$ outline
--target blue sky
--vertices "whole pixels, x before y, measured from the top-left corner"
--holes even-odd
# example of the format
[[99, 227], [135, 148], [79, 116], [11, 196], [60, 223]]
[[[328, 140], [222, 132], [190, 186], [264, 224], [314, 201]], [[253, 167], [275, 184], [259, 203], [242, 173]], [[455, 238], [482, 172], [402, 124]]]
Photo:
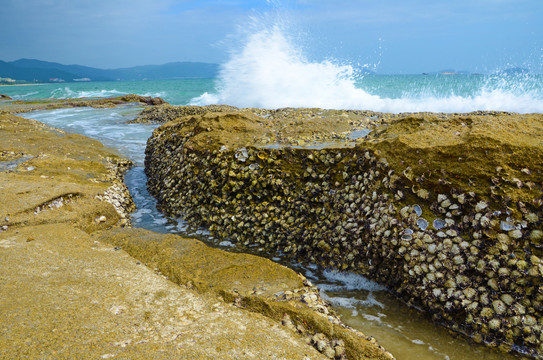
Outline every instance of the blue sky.
[[69, 64], [74, 63], [103, 68], [112, 68], [177, 61], [198, 61], [224, 63], [228, 58], [230, 48], [241, 38], [240, 34], [250, 28], [251, 17], [265, 23], [281, 18], [297, 44], [311, 60], [334, 59], [342, 63], [368, 64], [379, 73], [417, 73], [450, 69], [489, 72], [513, 66], [527, 67], [540, 72], [543, 66], [543, 0], [359, 0], [272, 0], [250, 1], [184, 0], [14, 0], [2, 0], [0, 11], [0, 60], [10, 61], [20, 58], [33, 58]]

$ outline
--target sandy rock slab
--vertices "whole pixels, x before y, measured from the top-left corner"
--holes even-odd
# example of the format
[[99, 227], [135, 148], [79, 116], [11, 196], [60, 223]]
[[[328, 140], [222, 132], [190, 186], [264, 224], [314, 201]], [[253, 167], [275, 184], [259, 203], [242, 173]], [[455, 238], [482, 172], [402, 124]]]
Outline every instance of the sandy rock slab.
[[92, 240], [88, 234], [67, 224], [52, 224], [20, 228], [19, 232], [9, 231], [0, 234], [0, 264], [1, 269], [0, 308], [2, 319], [0, 326], [0, 358], [139, 358], [143, 359], [204, 358], [240, 359], [245, 358], [268, 358], [301, 359], [305, 356], [315, 359], [324, 357], [287, 329], [263, 316], [241, 310], [212, 296], [205, 296], [173, 284], [124, 252]]
[[128, 213], [134, 208], [128, 190], [122, 181], [122, 173], [131, 166], [131, 162], [121, 157], [114, 151], [105, 147], [99, 142], [80, 135], [66, 133], [32, 120], [6, 114], [0, 116], [0, 190], [2, 197], [0, 204], [0, 230], [20, 226], [62, 222], [69, 223], [90, 231], [116, 224], [121, 225], [128, 225], [129, 221]]
[[233, 253], [209, 247], [195, 239], [185, 238], [171, 234], [158, 234], [142, 229], [124, 228], [95, 233], [95, 238], [101, 242], [111, 244], [123, 250], [149, 267], [158, 271], [171, 281], [184, 287], [197, 290], [201, 294], [215, 296], [243, 310], [265, 316], [281, 324], [292, 333], [301, 336], [305, 342], [317, 349], [328, 358], [339, 359], [390, 359], [394, 357], [378, 344], [375, 339], [344, 325], [329, 304], [325, 303], [320, 296], [319, 290], [308, 281], [305, 277], [267, 259], [249, 254]]

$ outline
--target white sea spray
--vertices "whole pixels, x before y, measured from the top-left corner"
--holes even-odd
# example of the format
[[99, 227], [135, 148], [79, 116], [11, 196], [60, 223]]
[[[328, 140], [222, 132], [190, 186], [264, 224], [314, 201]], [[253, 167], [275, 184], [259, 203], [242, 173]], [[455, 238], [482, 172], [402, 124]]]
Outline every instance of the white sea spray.
[[[426, 111], [441, 112], [467, 112], [481, 110], [518, 112], [522, 113], [543, 112], [543, 75], [526, 74], [470, 75], [434, 75], [414, 77], [404, 82], [401, 77], [392, 78], [391, 84], [373, 85], [386, 78], [377, 76], [363, 76], [351, 65], [331, 59], [316, 61], [309, 60], [303, 52], [304, 45], [279, 21], [266, 24], [265, 18], [259, 18], [262, 24], [249, 26], [250, 31], [241, 41], [241, 45], [231, 51], [230, 59], [223, 64], [213, 92], [206, 92], [190, 101], [194, 105], [226, 104], [242, 107], [276, 108], [285, 107], [312, 107], [342, 109], [361, 109], [394, 113]], [[401, 87], [400, 94], [387, 94], [386, 86]]]

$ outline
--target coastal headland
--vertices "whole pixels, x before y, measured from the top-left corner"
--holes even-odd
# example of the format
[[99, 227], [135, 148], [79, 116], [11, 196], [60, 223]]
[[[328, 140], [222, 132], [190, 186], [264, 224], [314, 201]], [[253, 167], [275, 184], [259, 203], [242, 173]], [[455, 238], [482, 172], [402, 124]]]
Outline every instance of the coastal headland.
[[327, 268], [360, 273], [383, 284], [407, 303], [431, 315], [436, 322], [486, 345], [539, 358], [543, 355], [543, 115], [496, 112], [476, 112], [463, 114], [420, 113], [388, 114], [372, 112], [313, 109], [238, 109], [227, 106], [200, 107], [160, 105], [143, 111], [138, 121], [164, 122], [148, 141], [145, 164], [149, 191], [157, 198], [159, 209], [172, 216], [181, 216], [192, 225], [205, 227], [216, 237], [232, 240], [240, 248], [258, 245], [278, 253]]
[[49, 127], [39, 122], [13, 115], [32, 110], [76, 106], [115, 106], [130, 102], [159, 105], [160, 99], [129, 96], [124, 98], [93, 100], [53, 100], [29, 102], [4, 101], [0, 106], [0, 271], [0, 358], [16, 358], [231, 359], [389, 359], [393, 357], [369, 337], [343, 325], [330, 307], [319, 297], [318, 290], [301, 275], [261, 257], [230, 253], [208, 247], [197, 240], [155, 233], [130, 227], [130, 213], [135, 206], [123, 181], [123, 174], [132, 164], [116, 152], [89, 138]]

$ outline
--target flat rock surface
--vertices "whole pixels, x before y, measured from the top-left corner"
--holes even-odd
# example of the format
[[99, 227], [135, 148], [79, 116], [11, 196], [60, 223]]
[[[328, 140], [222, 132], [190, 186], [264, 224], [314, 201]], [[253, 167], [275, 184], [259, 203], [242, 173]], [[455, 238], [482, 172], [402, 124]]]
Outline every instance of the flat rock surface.
[[541, 181], [543, 174], [543, 114], [535, 114], [493, 113], [487, 114], [472, 113], [468, 114], [405, 114], [386, 126], [379, 128], [368, 136], [370, 144], [398, 173], [407, 179], [429, 189], [443, 190], [447, 187], [455, 187], [473, 191], [487, 198], [492, 196], [509, 197], [514, 202], [521, 200], [527, 202], [541, 197]]
[[0, 234], [0, 312], [2, 319], [0, 326], [0, 357], [8, 359], [25, 358], [105, 358], [172, 359], [177, 358], [210, 359], [272, 358], [301, 359], [305, 356], [315, 359], [324, 357], [303, 342], [301, 338], [279, 324], [261, 315], [241, 310], [212, 296], [205, 296], [174, 284], [156, 273], [122, 251], [93, 240], [90, 235], [67, 224], [52, 224], [20, 228], [17, 232], [9, 231]]

